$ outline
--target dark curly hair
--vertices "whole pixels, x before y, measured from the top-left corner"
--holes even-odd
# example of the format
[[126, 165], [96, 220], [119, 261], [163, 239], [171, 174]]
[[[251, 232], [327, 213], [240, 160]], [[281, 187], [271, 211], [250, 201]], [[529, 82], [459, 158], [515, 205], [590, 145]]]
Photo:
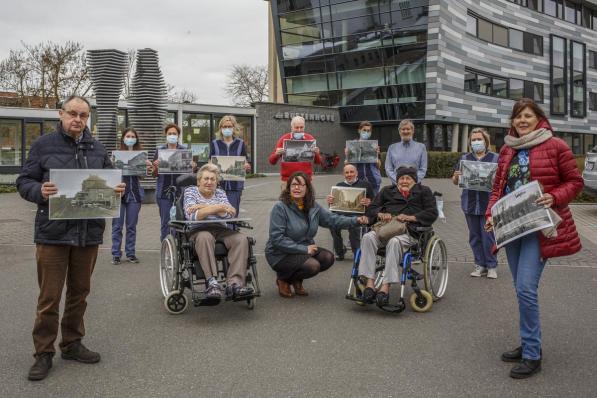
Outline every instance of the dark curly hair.
[[309, 177], [306, 173], [302, 172], [295, 172], [287, 180], [285, 189], [282, 192], [279, 199], [284, 203], [289, 206], [293, 201], [290, 193], [291, 189], [291, 185], [296, 179], [300, 184], [299, 176], [303, 179], [306, 185], [306, 192], [303, 201], [304, 208], [303, 212], [308, 215], [309, 210], [315, 206], [315, 194], [313, 186]]

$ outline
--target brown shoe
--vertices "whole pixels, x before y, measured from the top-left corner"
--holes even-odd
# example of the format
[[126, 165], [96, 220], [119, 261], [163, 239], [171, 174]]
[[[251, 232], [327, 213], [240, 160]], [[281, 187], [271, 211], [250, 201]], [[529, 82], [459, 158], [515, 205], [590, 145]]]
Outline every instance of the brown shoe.
[[35, 355], [35, 362], [30, 369], [28, 375], [28, 379], [33, 381], [37, 381], [42, 380], [47, 376], [52, 366], [52, 359], [55, 353], [51, 352], [44, 352]]
[[292, 298], [293, 294], [291, 290], [290, 285], [288, 282], [277, 279], [276, 282], [278, 286], [279, 291], [279, 295], [285, 298]]
[[304, 288], [302, 284], [302, 281], [295, 281], [291, 283], [294, 289], [295, 294], [301, 296], [308, 296], [308, 293]]
[[62, 349], [61, 358], [67, 360], [74, 360], [82, 363], [93, 364], [99, 362], [101, 358], [100, 354], [92, 351], [85, 347], [79, 340], [72, 343]]

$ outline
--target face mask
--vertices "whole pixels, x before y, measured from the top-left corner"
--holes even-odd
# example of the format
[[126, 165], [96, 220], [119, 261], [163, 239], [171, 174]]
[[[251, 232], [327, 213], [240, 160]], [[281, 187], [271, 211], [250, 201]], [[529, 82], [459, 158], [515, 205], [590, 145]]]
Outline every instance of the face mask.
[[178, 136], [176, 135], [167, 135], [166, 139], [168, 144], [177, 144], [178, 142]]
[[134, 146], [136, 144], [137, 140], [136, 138], [124, 138], [123, 142], [124, 142], [125, 145], [131, 147], [129, 146]]
[[474, 152], [476, 153], [480, 153], [485, 151], [485, 142], [483, 141], [472, 141], [471, 143], [471, 147]]
[[226, 137], [229, 137], [233, 135], [233, 129], [231, 128], [224, 128], [220, 131], [222, 131], [222, 135]]
[[295, 133], [297, 132], [293, 133], [293, 138], [297, 140], [302, 140], [304, 136], [304, 133], [300, 132], [302, 133]]
[[361, 131], [360, 134], [361, 139], [366, 140], [370, 137], [370, 132], [366, 131]]

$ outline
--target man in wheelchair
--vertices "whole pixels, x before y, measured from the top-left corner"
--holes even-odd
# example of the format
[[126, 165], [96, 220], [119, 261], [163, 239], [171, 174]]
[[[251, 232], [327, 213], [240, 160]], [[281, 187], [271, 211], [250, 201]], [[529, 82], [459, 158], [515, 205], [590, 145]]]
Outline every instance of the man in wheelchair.
[[249, 244], [246, 236], [235, 230], [228, 228], [225, 222], [216, 222], [232, 218], [237, 214], [235, 208], [231, 206], [224, 191], [217, 188], [220, 177], [218, 168], [211, 164], [206, 164], [200, 168], [197, 174], [197, 186], [192, 186], [185, 189], [183, 204], [185, 219], [191, 221], [214, 220], [214, 223], [202, 224], [198, 226], [198, 230], [190, 235], [189, 241], [193, 241], [199, 262], [206, 279], [207, 288], [205, 293], [206, 299], [211, 305], [216, 304], [223, 298], [223, 292], [217, 280], [218, 271], [215, 253], [216, 240], [224, 243], [228, 251], [228, 262], [226, 295], [230, 298], [239, 298], [252, 295], [253, 289], [244, 285], [247, 271], [247, 260], [249, 253]]
[[[370, 220], [378, 220], [386, 223], [393, 222], [391, 236], [387, 236], [388, 232], [374, 226], [374, 230], [364, 235], [361, 244], [361, 255], [357, 273], [366, 279], [366, 286], [362, 298], [365, 303], [375, 303], [381, 308], [389, 305], [389, 284], [400, 283], [400, 274], [399, 269], [404, 251], [416, 243], [420, 235], [418, 228], [431, 226], [438, 216], [435, 198], [430, 188], [417, 182], [417, 169], [410, 166], [399, 166], [396, 171], [396, 185], [387, 186], [382, 189], [371, 204], [366, 213]], [[376, 257], [379, 248], [386, 246], [386, 257], [384, 275], [380, 289], [375, 291]], [[392, 221], [396, 220], [406, 225]]]

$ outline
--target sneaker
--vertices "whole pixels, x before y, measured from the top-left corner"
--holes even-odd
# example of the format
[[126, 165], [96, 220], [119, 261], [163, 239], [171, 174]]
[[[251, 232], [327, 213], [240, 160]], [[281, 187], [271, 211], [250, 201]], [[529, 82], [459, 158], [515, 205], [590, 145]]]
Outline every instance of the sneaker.
[[491, 268], [487, 270], [487, 278], [492, 279], [497, 279], [497, 273], [495, 268]]
[[139, 263], [139, 259], [134, 255], [127, 257], [127, 261], [131, 263]]
[[79, 341], [75, 341], [62, 349], [61, 358], [67, 360], [74, 360], [82, 363], [91, 364], [99, 362], [101, 358], [100, 354], [92, 351], [87, 348]]
[[120, 257], [116, 256], [114, 256], [111, 262], [114, 265], [119, 265], [121, 262]]
[[487, 274], [487, 269], [488, 268], [477, 265], [475, 265], [475, 270], [471, 273], [470, 274], [471, 277], [480, 277], [486, 274]]
[[216, 278], [213, 277], [208, 280], [206, 292], [206, 297], [209, 299], [214, 299], [218, 300], [222, 298], [222, 290], [216, 279]]
[[34, 355], [35, 359], [34, 363], [31, 367], [28, 374], [28, 379], [33, 381], [37, 381], [42, 380], [46, 378], [52, 366], [52, 359], [55, 353], [51, 352], [42, 352], [42, 353]]

